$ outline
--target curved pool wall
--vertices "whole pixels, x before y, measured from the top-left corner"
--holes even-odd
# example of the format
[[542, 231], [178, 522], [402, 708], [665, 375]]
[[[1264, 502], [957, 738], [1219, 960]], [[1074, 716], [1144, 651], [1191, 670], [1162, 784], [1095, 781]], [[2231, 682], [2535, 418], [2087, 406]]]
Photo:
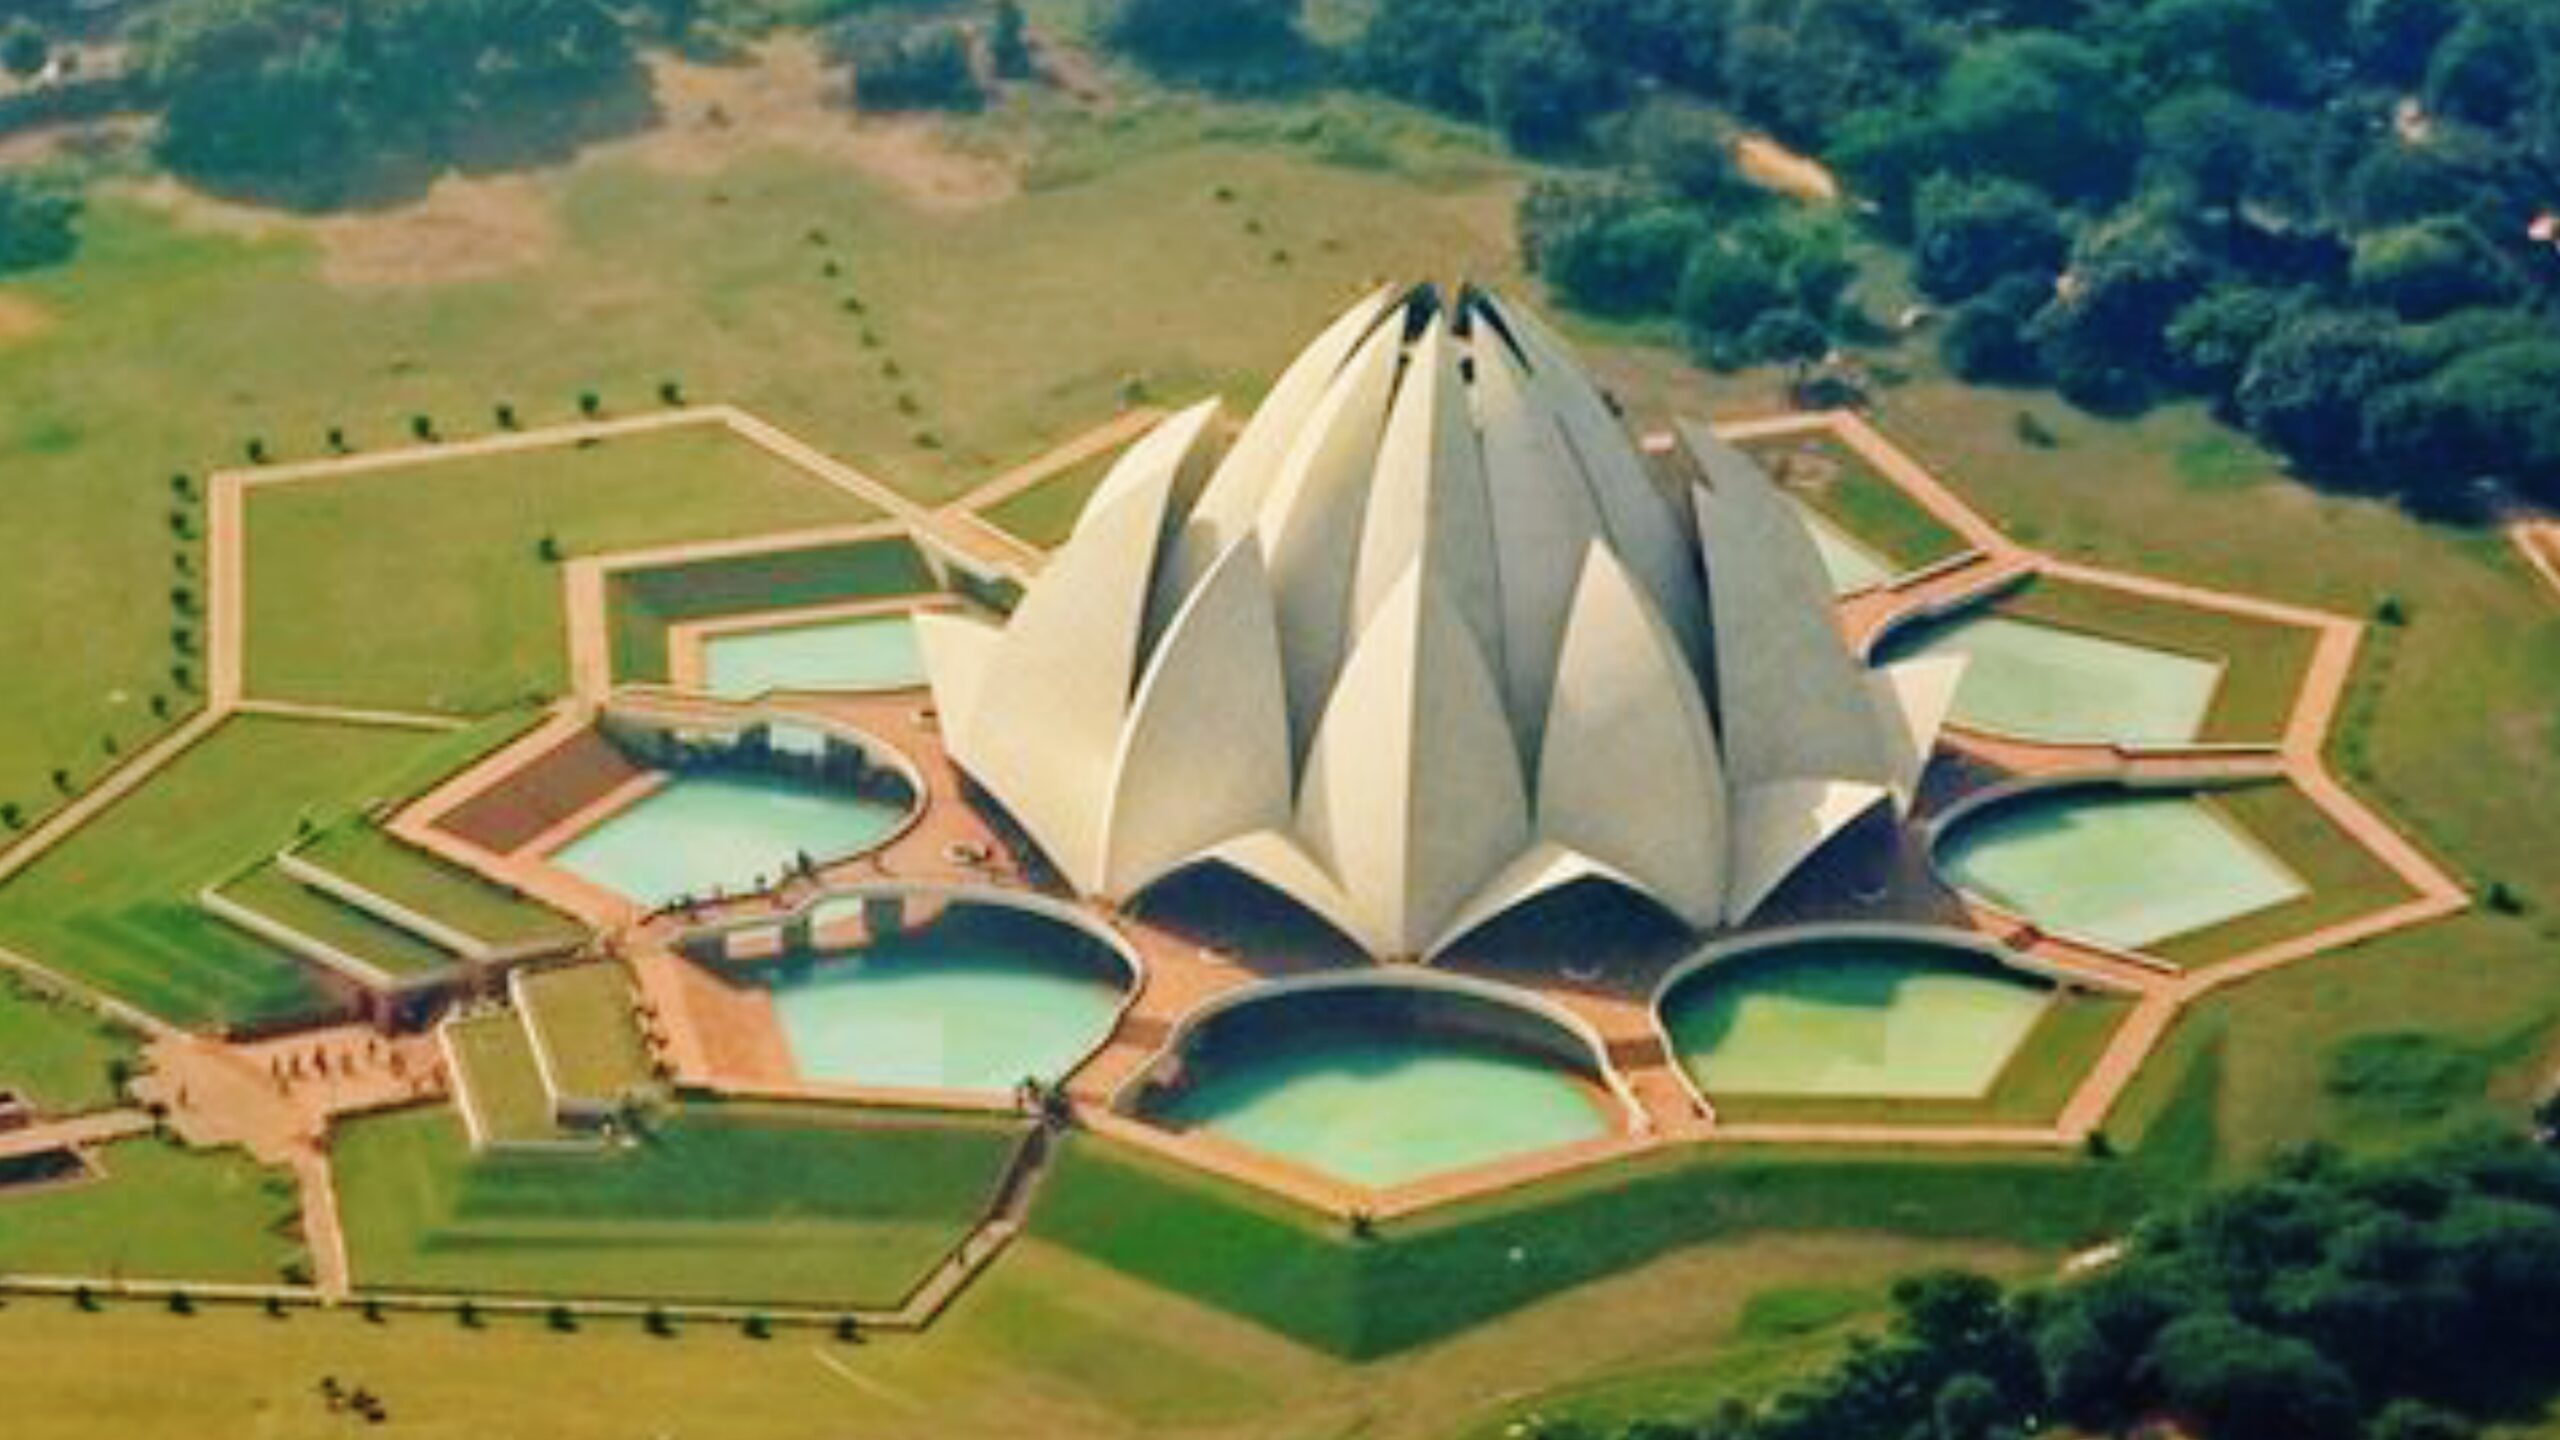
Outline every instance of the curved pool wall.
[[1924, 841], [1928, 865], [1942, 884], [1992, 909], [2097, 948], [2129, 952], [2298, 899], [2311, 888], [2258, 839], [2202, 802], [2207, 791], [2190, 783], [2149, 786], [2083, 777], [2028, 777], [1971, 795], [1930, 822]]
[[623, 710], [609, 711], [600, 728], [630, 758], [666, 773], [664, 782], [546, 852], [548, 862], [653, 909], [715, 894], [744, 894], [779, 882], [803, 856], [822, 866], [869, 852], [893, 841], [920, 819], [927, 795], [921, 774], [907, 757], [872, 735], [837, 721], [751, 710], [698, 723]]
[[1655, 1028], [1682, 1082], [1701, 1105], [1712, 1107], [1715, 1095], [1816, 1098], [1969, 1099], [1986, 1094], [2060, 991], [2060, 978], [1976, 934], [1927, 926], [1845, 923], [1789, 928], [1712, 944], [1666, 972], [1650, 999]]
[[[858, 1093], [869, 1100], [1012, 1109], [1022, 1079], [1063, 1080], [1104, 1048], [1144, 984], [1145, 963], [1120, 934], [1072, 905], [1043, 895], [990, 886], [919, 881], [880, 881], [830, 885], [777, 912], [697, 926], [672, 942], [689, 960], [782, 989], [804, 986], [817, 997], [793, 1009], [776, 993], [776, 1020], [798, 1072], [815, 1088]], [[991, 997], [1027, 1019], [1040, 1053], [1030, 1067], [1005, 1057], [992, 1035], [955, 1046], [940, 1044], [930, 1030]], [[929, 936], [954, 913], [996, 916], [995, 930], [1034, 938], [1031, 964], [1009, 966], [1004, 955], [947, 950]], [[1073, 1018], [1039, 1013], [1039, 998], [1058, 996], [1070, 967], [1110, 989], [1097, 1022], [1072, 1045], [1059, 1042], [1066, 1020], [1096, 1013], [1085, 1003]], [[827, 973], [885, 949], [900, 964], [933, 965], [937, 955], [962, 954], [964, 974]], [[848, 919], [881, 936], [838, 945], [823, 938]], [[861, 1015], [864, 991], [894, 994], [890, 1011]], [[935, 905], [938, 915], [909, 927], [904, 916], [916, 903]], [[988, 939], [988, 927], [964, 925], [964, 931], [943, 940]], [[1008, 987], [1002, 983], [1008, 969], [1033, 983]], [[887, 1049], [865, 1049], [865, 1037], [889, 1037]], [[1038, 937], [1073, 936], [1063, 951]]]
[[1114, 1108], [1161, 1124], [1196, 1129], [1336, 1180], [1380, 1190], [1646, 1128], [1643, 1114], [1587, 1023], [1551, 1003], [1488, 982], [1438, 973], [1341, 972], [1267, 983], [1222, 995], [1183, 1019], [1154, 1060], [1114, 1096]]
[[1994, 737], [2057, 744], [2141, 746], [2193, 744], [2203, 733], [2228, 668], [2224, 662], [2081, 629], [2001, 614], [1995, 603], [2031, 583], [2032, 575], [2020, 575], [1985, 590], [1897, 616], [1868, 638], [1864, 656], [1871, 667], [1928, 654], [1962, 654], [1969, 662], [1950, 719], [1964, 728]]
[[927, 681], [910, 608], [757, 626], [726, 626], [700, 634], [702, 685], [708, 693], [725, 699], [748, 700], [771, 692], [788, 690], [869, 693], [915, 688]]

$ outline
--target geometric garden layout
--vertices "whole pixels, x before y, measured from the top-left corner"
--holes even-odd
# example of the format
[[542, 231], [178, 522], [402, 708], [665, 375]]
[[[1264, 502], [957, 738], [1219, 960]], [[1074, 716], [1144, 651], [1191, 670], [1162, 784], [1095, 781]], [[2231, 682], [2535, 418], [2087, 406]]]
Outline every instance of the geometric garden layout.
[[[715, 428], [869, 505], [879, 519], [719, 542], [579, 557], [560, 564], [568, 692], [383, 812], [360, 842], [281, 836], [275, 858], [196, 897], [211, 914], [322, 972], [333, 1010], [239, 1037], [189, 1032], [4, 948], [0, 962], [88, 999], [154, 1038], [136, 1093], [191, 1144], [237, 1143], [295, 1173], [311, 1273], [299, 1299], [374, 1294], [348, 1261], [331, 1127], [361, 1113], [452, 1103], [479, 1149], [608, 1146], [636, 1095], [725, 1096], [935, 1113], [1031, 1110], [1362, 1225], [1658, 1147], [1730, 1144], [2097, 1147], [2118, 1102], [2184, 1007], [2215, 990], [2331, 949], [2462, 910], [2465, 891], [2330, 775], [2322, 756], [2362, 635], [2350, 618], [2063, 561], [2017, 544], [1855, 413], [1792, 415], [1718, 427], [1805, 506], [1834, 571], [1837, 627], [1858, 657], [1933, 643], [1974, 645], [1974, 672], [1908, 826], [1922, 837], [1891, 876], [1798, 899], [1711, 942], [1632, 941], [1562, 968], [1465, 953], [1433, 966], [1344, 967], [1311, 950], [1242, 946], [1155, 905], [1082, 902], [1042, 879], [947, 757], [931, 699], [895, 645], [916, 608], [1005, 609], [1065, 526], [1005, 520], [1043, 491], [1070, 512], [1101, 463], [1159, 417], [1136, 410], [940, 509], [929, 509], [733, 406], [711, 405], [215, 475], [208, 481], [204, 708], [0, 854], [0, 887], [135, 794], [237, 715], [460, 731], [450, 718], [297, 705], [252, 694], [245, 670], [248, 502], [260, 491], [393, 470], [426, 487], [454, 460], [648, 443], [653, 434]], [[1263, 999], [1378, 981], [1509, 1008], [1566, 1052], [1595, 1122], [1560, 1139], [1418, 1169], [1361, 1170], [1260, 1133], [1153, 1107], [1206, 1019]], [[1784, 946], [1951, 942], [1984, 971], [2033, 979], [2039, 1004], [1951, 1060], [1956, 1081], [1890, 1093], [1808, 1071], [1748, 1074], [1752, 1025], [1774, 1024], [1882, 1074], [1905, 1041], [1811, 994], [1720, 1012], [1696, 1034], [1665, 1018], [1702, 971]], [[814, 1016], [854, 1013], [806, 957], [896, 948], [953, 927], [1002, 940], [1031, 933], [1102, 981], [1088, 1024], [1040, 1062], [972, 1059], [927, 1026], [865, 1030], [869, 1054], [917, 1052], [891, 1073], [838, 1064]], [[1999, 688], [2073, 673], [2111, 695], [2134, 683], [2104, 669], [2122, 650], [2169, 658], [2193, 723], [2142, 737], [2049, 731], [2004, 716]], [[2216, 913], [2156, 914], [2103, 893], [2050, 893], [2075, 867], [2134, 888], [2199, 826], [2206, 869], [2263, 874], [2266, 886]], [[882, 1323], [920, 1323], [1000, 1250], [1025, 1211], [1048, 1149], [1038, 1131], [1017, 1153], [980, 1225]], [[781, 669], [725, 683], [716, 659], [869, 627], [888, 657], [857, 680]], [[143, 1110], [112, 1110], [0, 1133], [0, 1161], [98, 1149], [154, 1124]], [[823, 811], [765, 781], [687, 788], [690, 761], [740, 755], [782, 776], [818, 775], [861, 797], [862, 813]], [[704, 825], [691, 841], [745, 857], [720, 876], [639, 874], [653, 825]], [[778, 850], [727, 836], [734, 809], [795, 829]], [[957, 1002], [1004, 1006], [1001, 974]]]

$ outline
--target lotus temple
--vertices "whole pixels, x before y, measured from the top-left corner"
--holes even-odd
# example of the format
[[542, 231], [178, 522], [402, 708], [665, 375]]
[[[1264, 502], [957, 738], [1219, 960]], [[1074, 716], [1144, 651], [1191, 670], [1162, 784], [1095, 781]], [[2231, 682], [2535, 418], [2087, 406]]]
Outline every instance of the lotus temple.
[[[2099, 1148], [2180, 1010], [2220, 986], [2464, 904], [2460, 887], [2328, 776], [2321, 756], [2362, 628], [2350, 619], [2078, 565], [2022, 546], [1857, 414], [1637, 420], [1528, 307], [1478, 289], [1423, 285], [1364, 294], [1319, 331], [1248, 411], [1130, 408], [1087, 436], [938, 508], [925, 506], [740, 409], [714, 405], [475, 441], [487, 455], [700, 432], [860, 496], [872, 519], [559, 563], [570, 690], [353, 826], [323, 826], [196, 897], [203, 910], [313, 971], [329, 1018], [425, 1037], [476, 1148], [598, 1146], [640, 1095], [831, 1102], [872, 1110], [1032, 1112], [1357, 1222], [1667, 1146], [1759, 1144]], [[257, 708], [237, 657], [237, 534], [248, 494], [383, 465], [429, 473], [460, 445], [223, 474], [214, 487], [212, 713]]]

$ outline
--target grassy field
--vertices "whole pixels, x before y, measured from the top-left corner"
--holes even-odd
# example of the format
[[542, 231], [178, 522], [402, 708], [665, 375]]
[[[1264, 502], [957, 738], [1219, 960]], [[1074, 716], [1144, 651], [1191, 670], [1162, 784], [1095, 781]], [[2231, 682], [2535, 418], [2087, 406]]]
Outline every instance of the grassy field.
[[193, 1152], [151, 1137], [118, 1142], [102, 1151], [105, 1175], [89, 1182], [0, 1197], [0, 1272], [275, 1283], [297, 1251], [287, 1236], [295, 1207], [290, 1179], [257, 1166], [237, 1151]]
[[1712, 1096], [1720, 1118], [1741, 1122], [1761, 1121], [1910, 1124], [2051, 1124], [2131, 1010], [2131, 1002], [2121, 997], [2081, 993], [2058, 997], [2038, 1021], [1982, 1098], [1952, 1100], [1719, 1094]]
[[468, 1104], [485, 1143], [540, 1142], [558, 1137], [551, 1095], [542, 1079], [529, 1036], [517, 1013], [502, 1009], [451, 1021], [444, 1032], [457, 1064], [455, 1105]]
[[2309, 892], [2291, 901], [2153, 945], [2150, 952], [2188, 967], [2203, 965], [2407, 900], [2413, 894], [2392, 870], [2338, 829], [2328, 816], [2290, 784], [2278, 783], [2209, 792], [2203, 800], [2272, 852], [2309, 887]]
[[926, 592], [936, 587], [915, 546], [903, 540], [879, 540], [847, 545], [819, 547], [616, 573], [607, 581], [613, 669], [617, 680], [666, 681], [670, 668], [667, 632], [677, 622], [730, 614]]
[[876, 518], [875, 510], [717, 428], [691, 427], [576, 448], [461, 460], [253, 492], [248, 509], [248, 689], [264, 698], [473, 714], [563, 687], [566, 661], [558, 568], [536, 552], [545, 536], [571, 556]]
[[418, 937], [301, 884], [269, 862], [221, 885], [216, 893], [276, 923], [366, 963], [390, 976], [405, 976], [443, 969], [456, 963], [458, 957]]
[[368, 823], [351, 821], [334, 826], [298, 853], [303, 860], [493, 945], [576, 941], [586, 932], [577, 922], [529, 898], [520, 896], [400, 841]]
[[1122, 452], [1115, 451], [1083, 460], [979, 512], [983, 518], [1030, 544], [1052, 549], [1063, 542], [1072, 532], [1086, 502]]
[[0, 1089], [12, 1090], [32, 1102], [41, 1114], [66, 1114], [112, 1106], [119, 1099], [110, 1080], [110, 1066], [119, 1061], [130, 1063], [139, 1054], [139, 1037], [74, 1001], [40, 991], [13, 975], [0, 973]]
[[1751, 442], [1741, 447], [1760, 460], [1796, 496], [1903, 574], [1915, 571], [1964, 552], [1968, 547], [1963, 537], [1874, 470], [1862, 457], [1827, 433], [1816, 437], [1771, 438]]
[[457, 1117], [442, 1108], [409, 1111], [348, 1126], [337, 1144], [340, 1184], [355, 1274], [362, 1286], [419, 1289], [458, 1287], [522, 1294], [716, 1300], [817, 1305], [894, 1305], [973, 1224], [1014, 1147], [1017, 1131], [1007, 1124], [889, 1127], [820, 1112], [739, 1108], [676, 1111], [638, 1149], [597, 1155], [470, 1155]]
[[171, 1021], [189, 1026], [251, 1021], [302, 1011], [323, 1002], [310, 972], [283, 953], [212, 918], [193, 903], [198, 888], [228, 878], [293, 839], [299, 820], [330, 818], [403, 784], [420, 758], [449, 750], [453, 737], [257, 717], [234, 718], [143, 788], [0, 887], [0, 941]]
[[626, 974], [618, 963], [596, 963], [527, 973], [521, 982], [527, 1028], [550, 1061], [551, 1072], [563, 1095], [608, 1103], [652, 1081], [652, 1069], [633, 1014], [634, 997]]

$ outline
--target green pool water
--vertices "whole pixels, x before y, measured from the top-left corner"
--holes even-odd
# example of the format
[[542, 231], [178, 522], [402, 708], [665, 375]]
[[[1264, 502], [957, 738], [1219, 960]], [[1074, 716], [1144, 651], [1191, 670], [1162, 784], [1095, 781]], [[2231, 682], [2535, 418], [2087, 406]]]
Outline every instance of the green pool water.
[[911, 616], [901, 613], [715, 635], [704, 640], [705, 688], [723, 698], [746, 699], [777, 689], [832, 690], [881, 690], [923, 685], [924, 674]]
[[1890, 580], [1895, 572], [1890, 564], [1870, 548], [1800, 500], [1795, 506], [1812, 538], [1835, 595], [1843, 595]]
[[1887, 660], [1919, 654], [1956, 654], [1969, 660], [1954, 706], [1954, 717], [1961, 722], [2006, 734], [2057, 740], [2176, 743], [2195, 739], [2201, 732], [2220, 679], [2221, 666], [2208, 661], [2064, 629], [1992, 615], [1976, 615], [1929, 626], [1888, 646]]
[[1707, 1093], [1961, 1099], [1984, 1093], [2045, 1010], [2051, 988], [1962, 949], [1898, 941], [1825, 941], [1778, 948], [1708, 965], [1680, 983], [1664, 1001], [1663, 1020], [1681, 1064]]
[[991, 916], [978, 923], [945, 922], [918, 936], [822, 958], [813, 968], [774, 981], [773, 1005], [798, 1072], [806, 1079], [828, 1083], [1009, 1093], [1026, 1077], [1054, 1083], [1109, 1030], [1124, 990], [1095, 942], [1050, 920]]
[[650, 906], [723, 888], [733, 893], [749, 887], [758, 875], [777, 876], [801, 851], [822, 860], [853, 854], [893, 833], [905, 814], [899, 806], [782, 777], [734, 773], [686, 773], [605, 820], [550, 855], [551, 862], [595, 883]]
[[1352, 1012], [1331, 1016], [1312, 1006], [1300, 1026], [1225, 1048], [1197, 1065], [1193, 1082], [1159, 1109], [1163, 1119], [1212, 1133], [1352, 1183], [1381, 1188], [1610, 1133], [1598, 1094], [1559, 1064], [1492, 1041], [1402, 1026], [1379, 1026]]
[[2138, 947], [2286, 902], [2307, 892], [2302, 880], [2210, 805], [2187, 796], [2091, 790], [2031, 795], [1970, 814], [1945, 835], [1938, 849], [1938, 865], [1949, 880], [2045, 927], [2125, 947]]

